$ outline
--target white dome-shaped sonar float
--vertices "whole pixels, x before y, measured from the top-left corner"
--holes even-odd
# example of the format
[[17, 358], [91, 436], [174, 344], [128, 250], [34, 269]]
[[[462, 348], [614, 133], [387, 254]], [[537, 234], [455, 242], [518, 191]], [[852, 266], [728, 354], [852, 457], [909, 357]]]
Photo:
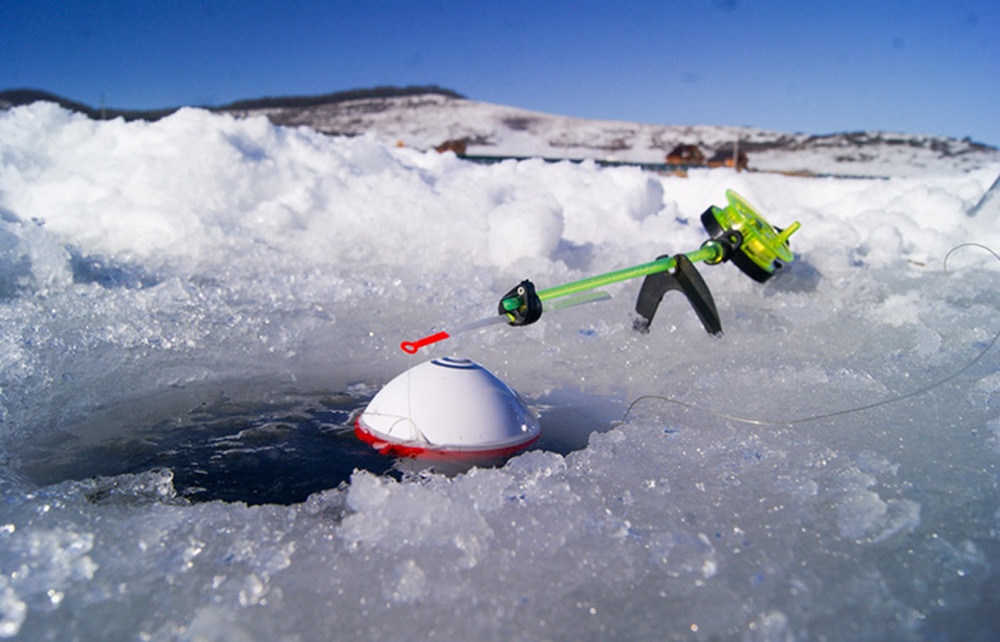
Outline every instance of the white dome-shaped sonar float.
[[393, 379], [377, 394], [356, 421], [355, 434], [383, 454], [405, 457], [430, 458], [476, 458], [509, 456], [526, 448], [540, 437], [540, 424], [537, 417], [511, 388], [484, 367], [470, 360], [448, 357], [427, 361], [404, 372]]

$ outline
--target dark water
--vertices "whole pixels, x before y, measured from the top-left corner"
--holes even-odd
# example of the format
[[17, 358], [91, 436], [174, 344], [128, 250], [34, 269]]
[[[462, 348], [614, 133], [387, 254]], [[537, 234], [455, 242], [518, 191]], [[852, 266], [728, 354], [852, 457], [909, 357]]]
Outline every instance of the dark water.
[[[304, 501], [309, 495], [347, 483], [356, 468], [397, 478], [429, 469], [448, 474], [462, 473], [473, 465], [500, 466], [505, 460], [460, 463], [422, 460], [401, 460], [381, 455], [353, 435], [354, 421], [370, 401], [370, 394], [327, 391], [285, 391], [276, 395], [235, 395], [205, 391], [178, 399], [165, 392], [163, 397], [106, 408], [57, 438], [24, 449], [20, 472], [38, 485], [143, 472], [156, 469], [170, 469], [177, 494], [191, 502], [222, 501], [252, 504], [292, 504]], [[590, 432], [608, 430], [621, 415], [623, 403], [603, 397], [588, 396], [577, 391], [557, 390], [529, 403], [541, 414], [542, 437], [531, 447], [565, 454], [586, 447]]]
[[174, 487], [180, 496], [195, 502], [218, 500], [256, 504], [270, 503], [289, 504], [304, 501], [311, 493], [339, 486], [358, 468], [385, 475], [393, 468], [394, 461], [382, 456], [353, 436], [353, 422], [370, 398], [341, 392], [287, 392], [273, 398], [236, 401], [221, 393], [201, 402], [149, 404], [157, 408], [143, 411], [133, 403], [105, 410], [99, 418], [63, 435], [58, 443], [41, 444], [27, 450], [21, 473], [41, 485], [101, 476], [110, 476], [166, 468], [172, 470]]
[[323, 394], [289, 399], [280, 403], [219, 404], [201, 407], [190, 413], [187, 423], [165, 433], [146, 447], [145, 453], [133, 455], [133, 468], [146, 470], [154, 466], [170, 468], [174, 473], [174, 484], [179, 494], [195, 501], [217, 500], [245, 502], [249, 504], [275, 503], [288, 504], [304, 501], [311, 493], [335, 487], [348, 480], [357, 467], [380, 475], [392, 468], [392, 462], [356, 439], [353, 433], [353, 419], [369, 401], [344, 394]]

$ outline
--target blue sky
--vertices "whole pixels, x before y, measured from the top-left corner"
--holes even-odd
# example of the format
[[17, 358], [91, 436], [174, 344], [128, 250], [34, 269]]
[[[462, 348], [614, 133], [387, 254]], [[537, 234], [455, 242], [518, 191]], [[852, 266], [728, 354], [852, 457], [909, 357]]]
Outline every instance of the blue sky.
[[474, 99], [567, 115], [657, 123], [746, 125], [791, 132], [826, 133], [849, 130], [879, 130], [966, 137], [1000, 147], [1000, 3], [995, 0], [888, 1], [675, 0], [617, 2], [397, 0], [367, 1], [159, 0], [0, 0], [0, 88], [39, 88], [96, 106], [151, 108], [189, 104], [212, 105], [262, 96], [307, 95], [383, 85], [439, 84]]

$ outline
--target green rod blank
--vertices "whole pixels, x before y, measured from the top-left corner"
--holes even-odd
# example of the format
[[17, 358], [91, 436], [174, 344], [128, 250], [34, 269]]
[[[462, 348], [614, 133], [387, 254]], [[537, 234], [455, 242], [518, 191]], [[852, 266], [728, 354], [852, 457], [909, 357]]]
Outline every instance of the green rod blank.
[[[537, 296], [543, 301], [574, 294], [610, 284], [659, 272], [667, 271], [676, 267], [676, 259], [671, 256], [643, 264], [599, 275], [538, 291]], [[699, 249], [685, 254], [690, 261], [695, 262], [704, 261], [710, 263], [714, 263], [721, 260], [723, 250], [717, 243], [709, 242]]]

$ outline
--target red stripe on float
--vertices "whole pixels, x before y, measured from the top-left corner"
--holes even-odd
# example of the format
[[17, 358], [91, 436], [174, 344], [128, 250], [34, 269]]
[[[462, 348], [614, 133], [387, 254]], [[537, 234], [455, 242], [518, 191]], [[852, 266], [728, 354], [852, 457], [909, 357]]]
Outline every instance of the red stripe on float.
[[419, 446], [409, 443], [390, 442], [366, 429], [362, 424], [359, 417], [355, 423], [355, 435], [362, 441], [370, 445], [381, 454], [389, 456], [409, 458], [450, 459], [457, 460], [466, 459], [497, 458], [511, 456], [527, 448], [540, 438], [540, 433], [525, 441], [511, 446], [483, 449], [461, 448], [439, 448]]

